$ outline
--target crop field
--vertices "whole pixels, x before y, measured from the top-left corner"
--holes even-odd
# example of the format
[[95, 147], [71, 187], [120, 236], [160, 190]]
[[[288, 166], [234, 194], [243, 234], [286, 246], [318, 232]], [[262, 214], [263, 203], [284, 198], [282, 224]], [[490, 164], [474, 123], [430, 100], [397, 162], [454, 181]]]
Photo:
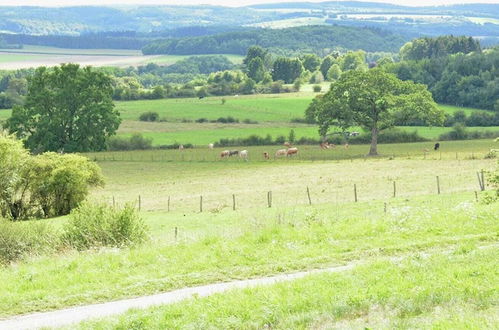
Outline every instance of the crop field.
[[[215, 160], [219, 150], [187, 150], [181, 155], [179, 150], [89, 154], [103, 169], [107, 186], [93, 190], [90, 199], [118, 206], [133, 202], [138, 208], [149, 229], [149, 241], [136, 247], [82, 252], [61, 250], [60, 254], [28, 257], [13, 265], [0, 267], [0, 317], [143, 295], [203, 284], [321, 268], [361, 261], [363, 265], [341, 275], [323, 275], [268, 288], [269, 298], [305, 291], [315, 302], [306, 303], [293, 295], [285, 305], [272, 304], [273, 318], [258, 308], [249, 319], [242, 315], [261, 301], [262, 289], [240, 291], [154, 310], [146, 315], [130, 314], [128, 318], [100, 322], [130, 322], [137, 318], [153, 323], [185, 325], [202, 320], [199, 309], [206, 304], [229, 312], [230, 301], [245, 300], [235, 312], [238, 327], [249, 327], [266, 321], [283, 329], [295, 322], [310, 326], [335, 322], [364, 322], [359, 318], [371, 311], [381, 318], [386, 311], [391, 321], [416, 322], [414, 317], [427, 319], [431, 324], [436, 316], [432, 312], [434, 308], [455, 312], [460, 306], [472, 308], [471, 300], [481, 302], [484, 323], [493, 315], [495, 273], [490, 271], [497, 250], [483, 250], [479, 247], [497, 244], [499, 205], [477, 203], [475, 193], [478, 189], [476, 171], [495, 169], [496, 160], [482, 158], [493, 141], [446, 142], [441, 153], [421, 154], [422, 144], [381, 145], [380, 152], [392, 156], [375, 159], [360, 158], [366, 151], [366, 145], [341, 150], [335, 161], [320, 159], [321, 149], [303, 150], [302, 158], [264, 161]], [[467, 280], [468, 294], [456, 301], [443, 297], [454, 297], [457, 289], [451, 284], [438, 286], [446, 281], [444, 269], [448, 265]], [[395, 291], [387, 288], [391, 280], [418, 269], [418, 275], [397, 284]], [[325, 309], [314, 308], [326, 300], [337, 305], [338, 313], [326, 318]], [[61, 228], [68, 219], [63, 218], [42, 220], [46, 225]], [[220, 317], [213, 307], [206, 310], [209, 325]], [[342, 287], [333, 300], [322, 288], [331, 285], [331, 290]], [[379, 294], [374, 296], [360, 289], [372, 284]], [[437, 287], [442, 298], [432, 300], [428, 294]], [[191, 152], [199, 157], [203, 151], [205, 159], [186, 159]], [[492, 293], [477, 296], [471, 293], [479, 289]], [[414, 297], [413, 286], [419, 286], [421, 294]], [[169, 310], [184, 309], [185, 313], [170, 314]], [[433, 287], [427, 280], [428, 276], [437, 279]], [[396, 302], [409, 296], [404, 307]], [[392, 258], [408, 258], [403, 262], [392, 262]], [[370, 311], [368, 306], [380, 306], [381, 310]], [[379, 282], [385, 272], [392, 275]], [[268, 191], [272, 191], [271, 206], [268, 200]], [[164, 312], [174, 319], [163, 319]], [[440, 195], [437, 190], [437, 175], [440, 185]], [[250, 155], [263, 149], [253, 148]], [[290, 319], [296, 312], [302, 316]], [[175, 160], [166, 156], [179, 155]], [[476, 271], [483, 276], [471, 276]], [[342, 301], [350, 307], [343, 309]], [[421, 259], [423, 255], [435, 256]], [[207, 158], [213, 152], [213, 160]]]
[[[178, 55], [148, 56], [142, 55], [140, 50], [91, 49], [65, 49], [52, 47], [36, 46], [27, 45], [22, 49], [0, 49], [0, 69], [11, 70], [42, 66], [53, 66], [62, 63], [78, 63], [82, 65], [103, 66], [118, 66], [123, 67], [144, 65], [148, 63], [156, 63], [160, 65], [169, 65], [190, 56], [188, 55]], [[242, 63], [243, 56], [227, 54], [226, 56], [235, 64]]]

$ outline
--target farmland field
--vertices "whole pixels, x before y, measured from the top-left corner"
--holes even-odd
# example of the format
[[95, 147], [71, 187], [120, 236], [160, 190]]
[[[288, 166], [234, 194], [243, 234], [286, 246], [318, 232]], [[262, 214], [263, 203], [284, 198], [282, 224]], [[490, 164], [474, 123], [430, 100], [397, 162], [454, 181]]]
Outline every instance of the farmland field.
[[[106, 187], [92, 191], [91, 200], [120, 205], [129, 202], [137, 204], [139, 194], [141, 213], [149, 229], [150, 241], [140, 246], [124, 249], [101, 249], [98, 253], [69, 251], [60, 254], [28, 257], [14, 265], [0, 268], [0, 316], [56, 309], [74, 305], [105, 301], [166, 291], [181, 287], [339, 265], [358, 260], [366, 263], [366, 272], [384, 267], [395, 270], [385, 258], [430, 253], [441, 259], [444, 250], [472, 251], [477, 246], [497, 243], [498, 204], [486, 205], [475, 202], [476, 171], [494, 169], [496, 160], [483, 158], [493, 141], [460, 141], [447, 143], [442, 153], [421, 154], [422, 144], [404, 144], [380, 146], [380, 152], [388, 154], [399, 152], [395, 156], [372, 159], [357, 158], [365, 154], [365, 146], [353, 146], [347, 150], [338, 150], [337, 160], [329, 161], [320, 158], [321, 149], [303, 150], [304, 155], [297, 159], [246, 162], [236, 160], [216, 161], [218, 150], [186, 150], [184, 158], [171, 159], [171, 155], [179, 155], [179, 150], [88, 154], [92, 158], [97, 158], [106, 179]], [[486, 253], [481, 259], [473, 259], [477, 267], [488, 267], [491, 256]], [[42, 221], [60, 229], [67, 220], [63, 218]], [[438, 300], [440, 308], [454, 308], [445, 300]], [[272, 191], [272, 207], [268, 208], [267, 191]], [[197, 153], [198, 160], [187, 159], [189, 152]], [[440, 179], [441, 195], [437, 193], [436, 176]], [[482, 283], [470, 279], [470, 289]], [[203, 213], [199, 208], [199, 198], [203, 195]], [[357, 190], [358, 202], [354, 201], [354, 183]], [[311, 206], [306, 193], [306, 187], [310, 188]], [[357, 277], [356, 272], [346, 274], [345, 282], [351, 276]], [[402, 297], [411, 292], [401, 287]], [[398, 184], [394, 198], [393, 180]], [[237, 205], [233, 211], [233, 193]], [[262, 149], [253, 148], [250, 154]], [[258, 300], [258, 291], [252, 294]], [[173, 235], [176, 226], [179, 234]], [[490, 296], [484, 302], [491, 303]], [[207, 159], [212, 152], [213, 160]], [[300, 282], [291, 285], [306, 285]]]
[[[28, 45], [21, 49], [0, 49], [0, 69], [7, 70], [11, 70], [42, 66], [53, 66], [62, 63], [78, 63], [82, 65], [103, 66], [118, 66], [123, 67], [144, 65], [148, 63], [156, 63], [160, 65], [169, 65], [190, 56], [188, 55], [175, 55], [145, 56], [138, 50], [95, 49], [66, 49], [60, 48]], [[242, 56], [228, 54], [227, 56], [233, 63], [238, 64], [242, 63]]]

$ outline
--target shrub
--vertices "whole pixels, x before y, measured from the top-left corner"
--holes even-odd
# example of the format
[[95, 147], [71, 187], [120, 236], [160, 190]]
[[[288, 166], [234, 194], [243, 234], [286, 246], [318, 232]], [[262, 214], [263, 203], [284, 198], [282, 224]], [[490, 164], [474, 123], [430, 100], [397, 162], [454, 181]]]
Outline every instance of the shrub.
[[153, 122], [155, 122], [159, 120], [159, 114], [156, 112], [149, 111], [149, 112], [142, 113], [139, 118], [140, 121]]
[[30, 156], [18, 141], [11, 137], [0, 136], [0, 214], [4, 217], [15, 220], [24, 219], [35, 216], [42, 216], [47, 217], [67, 214], [83, 200], [85, 199], [88, 193], [89, 187], [103, 185], [103, 180], [100, 168], [85, 157], [70, 154], [62, 155], [55, 153], [46, 153], [36, 156]]
[[111, 137], [108, 141], [108, 150], [114, 151], [133, 150], [146, 150], [152, 148], [152, 139], [143, 137], [142, 135], [137, 133], [128, 138], [126, 137], [121, 137], [117, 136]]
[[322, 86], [320, 85], [314, 85], [313, 87], [313, 91], [317, 93], [320, 92], [321, 92], [322, 88]]
[[127, 205], [121, 209], [117, 208], [113, 208], [104, 204], [96, 204], [84, 203], [70, 214], [69, 221], [64, 227], [63, 242], [69, 246], [79, 250], [83, 250], [95, 247], [121, 247], [128, 246], [140, 243], [146, 240], [147, 234], [147, 228], [142, 219], [134, 207]]
[[499, 132], [487, 131], [475, 131], [469, 132], [463, 124], [458, 123], [454, 125], [452, 131], [439, 135], [439, 140], [459, 140], [474, 139], [491, 138], [499, 136]]
[[204, 123], [209, 122], [209, 120], [205, 118], [198, 118], [200, 119], [196, 119], [195, 122], [198, 123]]
[[257, 124], [260, 122], [256, 121], [249, 119], [244, 119], [243, 122], [245, 124]]
[[52, 251], [56, 249], [59, 241], [55, 232], [45, 223], [32, 223], [12, 222], [0, 218], [0, 264], [7, 264], [18, 260], [29, 255], [36, 255]]

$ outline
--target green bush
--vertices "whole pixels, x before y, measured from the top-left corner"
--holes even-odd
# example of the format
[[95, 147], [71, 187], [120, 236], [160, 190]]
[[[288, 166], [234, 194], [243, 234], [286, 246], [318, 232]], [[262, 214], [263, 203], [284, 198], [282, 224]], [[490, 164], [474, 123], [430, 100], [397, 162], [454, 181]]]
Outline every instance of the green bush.
[[45, 223], [39, 223], [11, 222], [0, 218], [0, 264], [6, 264], [17, 261], [29, 255], [36, 255], [56, 250], [59, 242], [59, 240], [55, 232]]
[[142, 121], [151, 122], [155, 122], [159, 120], [159, 114], [156, 112], [149, 111], [149, 112], [142, 113], [139, 117], [139, 120]]
[[474, 139], [493, 138], [499, 136], [499, 132], [489, 131], [468, 131], [465, 125], [461, 124], [462, 123], [458, 123], [453, 126], [452, 130], [439, 136], [439, 140], [461, 140]]
[[69, 246], [81, 250], [104, 246], [113, 247], [121, 247], [133, 245], [145, 241], [147, 228], [142, 219], [134, 207], [127, 205], [121, 209], [110, 207], [104, 204], [96, 204], [84, 203], [70, 214], [69, 221], [64, 227], [63, 242]]
[[313, 91], [317, 93], [320, 92], [321, 92], [322, 88], [322, 86], [320, 85], [314, 85], [313, 87]]
[[85, 157], [72, 154], [59, 154], [51, 152], [35, 156], [30, 156], [23, 147], [21, 142], [17, 141], [12, 137], [0, 135], [0, 215], [6, 218], [15, 220], [41, 216], [46, 217], [57, 216], [67, 214], [82, 201], [86, 198], [90, 187], [103, 185], [103, 178], [99, 167]]
[[112, 151], [135, 150], [146, 150], [152, 148], [152, 139], [143, 137], [142, 135], [137, 133], [128, 138], [126, 137], [121, 137], [117, 136], [111, 137], [108, 141], [108, 150]]

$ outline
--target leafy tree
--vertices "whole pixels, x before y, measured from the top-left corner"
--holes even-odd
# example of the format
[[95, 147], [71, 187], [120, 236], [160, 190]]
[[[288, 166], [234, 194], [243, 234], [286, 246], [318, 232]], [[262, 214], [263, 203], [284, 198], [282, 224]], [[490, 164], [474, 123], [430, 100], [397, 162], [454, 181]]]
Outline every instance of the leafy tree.
[[0, 132], [0, 215], [7, 218], [12, 218], [16, 219], [25, 215], [25, 209], [23, 201], [24, 197], [23, 190], [23, 179], [20, 173], [24, 170], [29, 159], [29, 154], [24, 148], [21, 142], [12, 137]]
[[274, 81], [282, 80], [286, 83], [293, 83], [296, 79], [300, 77], [303, 71], [303, 67], [300, 60], [296, 59], [292, 59], [283, 57], [279, 57], [274, 63], [272, 75]]
[[419, 38], [405, 44], [400, 50], [400, 55], [403, 60], [420, 60], [424, 58], [431, 58], [444, 57], [451, 54], [461, 53], [466, 54], [473, 52], [481, 52], [481, 47], [479, 41], [472, 38], [463, 36], [457, 37], [451, 36], [441, 36], [434, 38], [423, 37], [425, 38]]
[[264, 79], [265, 73], [264, 63], [262, 59], [259, 57], [255, 57], [249, 62], [247, 72], [248, 70], [248, 76], [256, 82], [258, 83]]
[[349, 51], [348, 53], [341, 57], [340, 62], [340, 67], [342, 71], [365, 69], [367, 68], [366, 61], [366, 53], [363, 51], [354, 51], [356, 52]]
[[307, 119], [315, 120], [320, 124], [319, 133], [325, 137], [332, 125], [344, 131], [353, 125], [358, 125], [371, 132], [371, 144], [369, 155], [377, 155], [377, 139], [380, 131], [393, 127], [397, 117], [421, 119], [430, 124], [442, 124], [444, 119], [444, 112], [438, 108], [426, 86], [408, 81], [400, 81], [395, 75], [387, 73], [379, 69], [372, 69], [368, 71], [358, 71], [354, 70], [344, 73], [337, 82], [333, 83], [330, 90], [321, 97], [315, 98], [306, 111]]
[[327, 79], [330, 81], [336, 81], [341, 75], [341, 70], [338, 64], [333, 64], [328, 71], [327, 75]]
[[12, 112], [12, 116], [6, 123], [7, 128], [19, 138], [25, 138], [26, 146], [35, 152], [52, 151], [61, 151], [70, 152], [100, 150], [105, 149], [105, 139], [114, 134], [120, 123], [119, 113], [114, 108], [112, 100], [112, 90], [111, 79], [105, 74], [94, 71], [89, 67], [81, 68], [75, 64], [64, 64], [51, 70], [44, 67], [38, 68], [28, 82], [28, 90], [25, 105], [15, 107]]
[[321, 63], [321, 60], [317, 55], [313, 54], [306, 54], [302, 56], [301, 55], [300, 59], [305, 70], [307, 70], [311, 72], [313, 72], [318, 68]]
[[320, 69], [319, 69], [323, 76], [327, 78], [327, 74], [330, 68], [336, 61], [332, 56], [326, 56], [323, 60], [320, 66]]

